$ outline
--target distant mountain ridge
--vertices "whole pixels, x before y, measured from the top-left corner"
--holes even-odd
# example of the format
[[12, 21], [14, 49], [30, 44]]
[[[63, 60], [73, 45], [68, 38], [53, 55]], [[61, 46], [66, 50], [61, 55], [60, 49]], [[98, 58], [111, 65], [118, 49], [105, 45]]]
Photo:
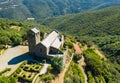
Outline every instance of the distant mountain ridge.
[[28, 18], [35, 18], [37, 20], [41, 20], [45, 18], [55, 16], [68, 14], [77, 13], [85, 11], [89, 11], [94, 10], [105, 8], [111, 6], [116, 6], [120, 5], [120, 0], [98, 0], [100, 1], [96, 0], [0, 0], [0, 17], [3, 18], [7, 18], [21, 20], [25, 21]]
[[100, 10], [88, 12], [86, 12], [78, 14], [74, 14], [63, 16], [56, 17], [45, 19], [47, 20], [44, 20], [42, 24], [47, 26], [53, 29], [56, 29], [62, 32], [64, 32], [71, 35], [80, 36], [98, 36], [115, 35], [120, 35], [120, 10], [120, 6], [118, 7], [112, 7]]

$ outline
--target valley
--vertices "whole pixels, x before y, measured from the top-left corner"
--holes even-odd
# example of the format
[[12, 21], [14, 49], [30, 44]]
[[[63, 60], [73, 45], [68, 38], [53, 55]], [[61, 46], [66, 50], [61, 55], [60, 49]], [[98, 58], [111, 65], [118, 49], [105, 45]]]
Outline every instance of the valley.
[[57, 0], [59, 1], [53, 0], [44, 0], [46, 1], [40, 0], [30, 0], [32, 1], [26, 0], [9, 0], [5, 1], [1, 1], [0, 6], [0, 17], [2, 18], [6, 18], [22, 21], [26, 21], [27, 18], [34, 18], [36, 19], [35, 22], [42, 22], [43, 19], [55, 16], [65, 15], [70, 14], [74, 14], [82, 12], [97, 10], [113, 6], [119, 6], [120, 4], [120, 0], [113, 0], [115, 1], [109, 0], [103, 0], [99, 1], [93, 0], [77, 0], [73, 1], [69, 0]]

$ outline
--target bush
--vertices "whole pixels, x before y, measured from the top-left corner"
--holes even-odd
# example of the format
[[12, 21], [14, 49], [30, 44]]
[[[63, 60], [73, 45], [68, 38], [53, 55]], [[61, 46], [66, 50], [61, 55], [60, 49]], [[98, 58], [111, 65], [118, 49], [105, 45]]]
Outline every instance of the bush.
[[53, 75], [51, 74], [47, 74], [49, 75], [42, 75], [42, 80], [46, 81], [45, 82], [45, 83], [49, 83], [53, 78]]
[[54, 70], [58, 72], [62, 71], [64, 66], [63, 61], [63, 57], [62, 57], [57, 56], [53, 57], [51, 61], [53, 63], [51, 64]]
[[11, 70], [11, 68], [6, 68], [6, 69], [0, 72], [0, 76], [4, 73]]
[[4, 77], [0, 77], [0, 83], [17, 83], [17, 80], [15, 78], [11, 77], [6, 77], [2, 76]]
[[77, 63], [77, 61], [81, 59], [82, 57], [82, 55], [78, 54], [74, 54], [73, 57], [73, 61]]
[[84, 51], [85, 61], [87, 64], [86, 68], [87, 70], [92, 72], [92, 74], [96, 76], [97, 75], [101, 75], [102, 73], [103, 68], [102, 64], [102, 60], [100, 59], [99, 55], [96, 54], [93, 49], [86, 49], [88, 50]]
[[73, 48], [73, 43], [71, 41], [66, 41], [68, 42], [65, 42], [64, 46], [65, 44], [64, 48], [66, 46], [71, 49]]
[[47, 69], [49, 73], [50, 72], [52, 72], [50, 71], [54, 68], [50, 66], [49, 65]]

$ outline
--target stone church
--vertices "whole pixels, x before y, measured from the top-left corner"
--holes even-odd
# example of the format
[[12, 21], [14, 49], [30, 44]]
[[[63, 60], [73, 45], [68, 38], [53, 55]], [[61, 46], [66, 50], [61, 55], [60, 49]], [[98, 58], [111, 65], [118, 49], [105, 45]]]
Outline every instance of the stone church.
[[41, 42], [40, 37], [40, 31], [36, 28], [31, 28], [33, 29], [29, 30], [27, 34], [28, 38], [29, 52], [31, 55], [39, 57], [46, 58], [50, 59], [52, 57], [57, 56], [55, 55], [62, 56], [64, 57], [65, 55], [66, 54], [59, 49], [63, 46], [64, 40], [64, 36], [60, 36], [58, 32], [57, 31], [53, 31], [45, 37], [44, 38]]

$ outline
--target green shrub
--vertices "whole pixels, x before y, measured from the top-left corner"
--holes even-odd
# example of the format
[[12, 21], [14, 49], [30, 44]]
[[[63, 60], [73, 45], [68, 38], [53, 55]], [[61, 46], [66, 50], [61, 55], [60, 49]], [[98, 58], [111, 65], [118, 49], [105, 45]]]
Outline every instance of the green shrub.
[[8, 68], [4, 69], [4, 70], [0, 72], [0, 76], [6, 72], [11, 70], [11, 68]]
[[70, 41], [65, 41], [64, 46], [65, 49], [67, 47], [71, 49], [73, 48], [73, 43]]
[[63, 57], [56, 56], [54, 57], [53, 57], [51, 61], [53, 63], [51, 65], [55, 71], [59, 72], [63, 70], [64, 66], [63, 61]]
[[41, 79], [48, 83], [52, 82], [50, 81], [53, 80], [53, 75], [51, 74], [47, 74], [49, 75], [42, 75]]
[[10, 77], [6, 77], [2, 76], [4, 77], [0, 77], [0, 83], [17, 83], [17, 82], [16, 78]]
[[95, 81], [94, 77], [93, 77], [91, 72], [89, 70], [87, 73], [88, 79], [88, 83], [95, 83]]
[[47, 72], [51, 72], [53, 69], [53, 67], [52, 66], [48, 66], [47, 70], [49, 71]]
[[73, 61], [77, 63], [77, 61], [81, 59], [82, 57], [82, 55], [78, 54], [75, 53], [73, 56]]

